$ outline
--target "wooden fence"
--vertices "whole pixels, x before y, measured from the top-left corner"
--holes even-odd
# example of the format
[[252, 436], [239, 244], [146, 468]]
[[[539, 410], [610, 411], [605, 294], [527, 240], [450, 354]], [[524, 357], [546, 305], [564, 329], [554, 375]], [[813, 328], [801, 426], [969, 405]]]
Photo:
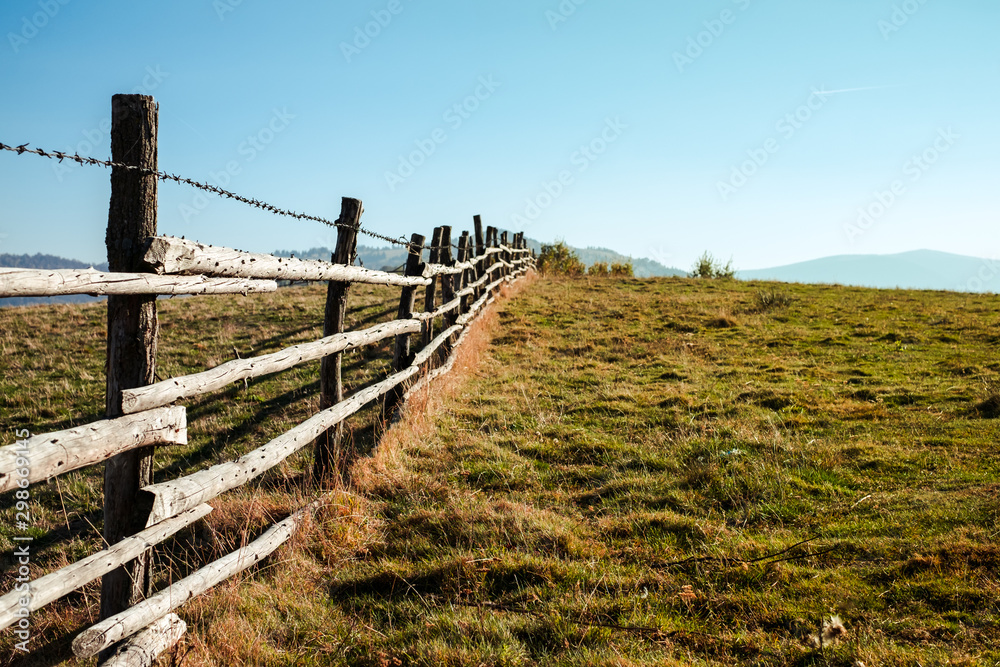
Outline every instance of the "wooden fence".
[[[135, 656], [155, 656], [182, 636], [185, 624], [171, 612], [190, 598], [260, 561], [289, 539], [315, 503], [297, 511], [242, 548], [153, 594], [150, 579], [150, 549], [213, 511], [208, 503], [223, 493], [249, 482], [309, 445], [314, 445], [314, 479], [321, 481], [336, 472], [336, 452], [344, 420], [375, 400], [382, 400], [383, 419], [391, 420], [408, 395], [448, 370], [469, 323], [493, 301], [499, 289], [534, 267], [534, 256], [519, 233], [511, 237], [474, 219], [474, 233], [462, 232], [454, 246], [450, 227], [435, 227], [429, 247], [420, 234], [412, 235], [404, 275], [353, 267], [363, 203], [346, 197], [342, 203], [336, 248], [331, 263], [274, 257], [157, 235], [156, 137], [158, 108], [151, 96], [117, 95], [113, 98], [112, 162], [112, 188], [107, 235], [109, 271], [0, 269], [0, 296], [108, 295], [106, 420], [34, 437], [0, 448], [0, 493], [15, 491], [86, 466], [105, 463], [104, 550], [32, 581], [29, 594], [16, 590], [0, 597], [0, 630], [15, 625], [32, 612], [102, 577], [100, 622], [79, 634], [72, 643], [78, 657], [102, 656], [106, 664], [136, 664]], [[328, 281], [323, 339], [252, 358], [234, 360], [192, 375], [154, 382], [158, 332], [156, 304], [157, 295], [244, 294], [276, 291], [278, 280]], [[267, 443], [237, 459], [173, 480], [152, 484], [154, 447], [187, 443], [186, 410], [179, 402], [223, 390], [233, 382], [275, 373], [320, 359], [320, 412]], [[397, 319], [360, 331], [344, 332], [348, 286], [356, 282], [401, 287]], [[391, 338], [396, 339], [390, 375], [345, 399], [341, 377], [341, 353]], [[422, 310], [416, 309], [415, 296], [424, 287]], [[420, 334], [419, 349], [410, 349], [415, 335]]]

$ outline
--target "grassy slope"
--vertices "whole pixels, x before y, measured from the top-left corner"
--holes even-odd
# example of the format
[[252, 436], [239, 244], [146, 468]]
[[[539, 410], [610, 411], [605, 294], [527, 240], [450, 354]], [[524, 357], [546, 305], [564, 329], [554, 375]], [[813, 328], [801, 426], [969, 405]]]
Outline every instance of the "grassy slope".
[[[387, 524], [368, 558], [339, 573], [333, 603], [348, 622], [375, 627], [362, 652], [423, 664], [834, 664], [997, 663], [999, 643], [997, 422], [977, 416], [973, 407], [996, 390], [996, 314], [988, 297], [795, 286], [784, 288], [792, 303], [760, 312], [759, 285], [676, 280], [540, 282], [504, 312], [501, 332], [474, 380], [449, 405], [431, 442], [408, 450], [398, 470], [367, 491], [380, 499]], [[843, 617], [851, 635], [823, 656], [800, 645], [800, 630], [835, 612]], [[811, 537], [819, 538], [781, 562], [671, 564], [690, 557], [759, 558]]]
[[[989, 296], [782, 285], [791, 303], [761, 307], [772, 286], [673, 279], [541, 281], [503, 309], [494, 339], [473, 374], [410, 439], [398, 433], [375, 458], [354, 464], [355, 488], [338, 492], [314, 526], [260, 570], [182, 608], [192, 630], [186, 664], [476, 665], [481, 664], [900, 664], [998, 664], [1000, 644], [997, 421], [993, 419], [1000, 366], [994, 354], [998, 319]], [[99, 412], [103, 308], [54, 307], [31, 319], [2, 312], [1, 391], [5, 430], [27, 425], [37, 432], [84, 421]], [[161, 374], [185, 372], [230, 358], [233, 337], [244, 356], [316, 336], [302, 319], [318, 320], [323, 295], [316, 288], [271, 301], [175, 300], [165, 305]], [[226, 393], [227, 402], [191, 406], [195, 438], [170, 475], [260, 444], [315, 408], [315, 370], [309, 367]], [[226, 496], [209, 523], [169, 545], [165, 555], [189, 569], [192, 544], [208, 557], [251, 535], [301, 502], [305, 455], [245, 493]], [[53, 540], [64, 521], [77, 529], [69, 547], [42, 548], [39, 567], [78, 557], [93, 547], [93, 535], [78, 528], [101, 489], [93, 472], [64, 477], [61, 505], [55, 484], [42, 486], [38, 533]], [[96, 591], [94, 587], [35, 619], [44, 637], [54, 639], [85, 624]], [[822, 652], [805, 648], [797, 637], [831, 613], [839, 613], [850, 631], [845, 641]], [[42, 341], [54, 341], [68, 355], [95, 348], [82, 365], [40, 353]], [[212, 330], [195, 330], [183, 318], [194, 321], [217, 309]], [[811, 537], [816, 540], [780, 556], [756, 560]], [[65, 656], [65, 643], [54, 642], [47, 654]], [[675, 564], [690, 557], [728, 559]]]

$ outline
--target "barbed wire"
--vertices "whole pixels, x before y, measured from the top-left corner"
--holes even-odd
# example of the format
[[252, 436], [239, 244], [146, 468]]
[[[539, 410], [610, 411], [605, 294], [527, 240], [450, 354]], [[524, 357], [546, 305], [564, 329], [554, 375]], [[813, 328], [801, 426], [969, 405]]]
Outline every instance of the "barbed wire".
[[[47, 151], [37, 148], [28, 148], [28, 142], [16, 147], [0, 142], [0, 149], [20, 154], [28, 153], [60, 161], [69, 160], [83, 165], [100, 166], [111, 168], [120, 168], [135, 171], [154, 176], [163, 181], [171, 181], [191, 186], [277, 215], [318, 222], [332, 227], [347, 228], [352, 227], [345, 223], [307, 214], [283, 209], [263, 201], [246, 197], [212, 185], [176, 175], [132, 165], [82, 156], [77, 153], [68, 153], [60, 151]], [[405, 246], [408, 250], [458, 248], [456, 244], [436, 246], [427, 245], [417, 246], [401, 237], [392, 237], [375, 232], [363, 227], [358, 227], [357, 231], [370, 237], [396, 245]]]

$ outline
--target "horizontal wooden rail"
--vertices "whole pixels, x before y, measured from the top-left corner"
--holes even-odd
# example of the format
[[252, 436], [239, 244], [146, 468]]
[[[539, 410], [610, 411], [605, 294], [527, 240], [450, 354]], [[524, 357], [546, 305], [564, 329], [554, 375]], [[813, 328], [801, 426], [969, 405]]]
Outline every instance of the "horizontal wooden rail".
[[476, 317], [480, 309], [484, 308], [492, 297], [492, 291], [503, 282], [505, 282], [507, 278], [501, 278], [488, 285], [483, 296], [471, 305], [469, 311], [457, 319], [456, 324], [463, 327]]
[[117, 642], [136, 633], [163, 617], [195, 596], [200, 595], [222, 581], [250, 567], [272, 553], [292, 536], [304, 518], [318, 503], [313, 503], [273, 526], [257, 539], [244, 547], [210, 564], [132, 607], [106, 619], [79, 634], [72, 644], [75, 655], [81, 658], [90, 657], [110, 647]]
[[412, 314], [412, 318], [422, 322], [428, 320], [432, 320], [459, 307], [461, 304], [461, 298], [455, 298], [450, 301], [442, 305], [433, 311]]
[[[123, 452], [152, 445], [183, 445], [188, 443], [185, 407], [171, 407], [113, 419], [99, 421], [67, 430], [34, 436], [19, 443], [0, 448], [0, 493], [17, 487], [16, 479], [27, 479], [29, 483], [41, 482], [57, 475], [101, 462]], [[27, 471], [26, 475], [15, 476], [15, 471]]]
[[101, 663], [98, 667], [151, 667], [159, 655], [177, 644], [187, 629], [186, 623], [175, 614], [170, 613], [159, 619], [124, 642], [115, 651], [112, 657]]
[[188, 240], [171, 237], [157, 237], [147, 240], [149, 246], [143, 259], [157, 274], [194, 274], [246, 278], [262, 278], [305, 281], [338, 281], [396, 286], [419, 286], [429, 284], [429, 280], [417, 277], [406, 277], [395, 274], [363, 268], [319, 261], [276, 257], [272, 255], [245, 252], [228, 248], [207, 245]]
[[420, 352], [415, 355], [411, 365], [418, 367], [427, 362], [437, 349], [455, 334], [462, 331], [462, 326], [456, 325], [445, 330], [423, 348]]
[[149, 518], [151, 525], [212, 499], [261, 475], [311, 443], [321, 434], [360, 410], [366, 405], [419, 372], [416, 367], [410, 367], [374, 385], [357, 392], [351, 397], [315, 415], [259, 448], [248, 453], [233, 461], [217, 465], [176, 480], [147, 486], [141, 492], [153, 495], [152, 511]]
[[360, 347], [402, 334], [419, 332], [421, 328], [420, 320], [397, 320], [360, 331], [333, 335], [314, 342], [299, 344], [274, 353], [246, 359], [240, 359], [229, 361], [207, 371], [166, 380], [140, 388], [122, 391], [122, 412], [128, 414], [168, 404], [178, 400], [206, 394], [223, 388], [236, 381], [257, 377], [286, 370], [300, 364], [316, 360], [335, 353]]
[[[455, 351], [461, 346], [466, 339], [469, 330], [468, 328], [456, 327], [462, 331], [459, 336], [453, 344], [451, 349], [451, 353], [446, 362], [440, 367], [431, 371], [410, 387], [405, 394], [406, 399], [415, 394], [427, 386], [439, 377], [448, 373], [454, 367], [456, 356]], [[495, 299], [489, 299], [486, 304], [492, 303]]]
[[492, 273], [492, 267], [491, 270], [485, 271], [482, 277], [481, 277], [473, 283], [471, 283], [464, 289], [456, 293], [456, 297], [471, 295], [489, 279]]
[[476, 261], [469, 261], [458, 263], [450, 266], [439, 264], [426, 264], [422, 274], [423, 278], [432, 278], [441, 275], [456, 275], [475, 267]]
[[531, 252], [531, 248], [515, 248], [502, 245], [499, 248], [499, 250], [517, 254], [525, 254]]
[[[28, 610], [33, 612], [91, 582], [137, 557], [153, 546], [161, 543], [179, 531], [209, 514], [212, 510], [211, 506], [203, 504], [144, 530], [88, 557], [32, 581], [30, 585], [31, 592]], [[0, 631], [17, 621], [16, 611], [22, 608], [21, 599], [26, 595], [16, 590], [0, 597]]]
[[89, 270], [45, 270], [10, 268], [0, 268], [0, 297], [31, 297], [85, 294], [94, 296], [115, 295], [189, 295], [212, 294], [240, 294], [273, 292], [278, 289], [274, 280], [255, 280], [224, 278], [209, 278], [202, 276], [163, 276], [139, 273], [108, 273]]

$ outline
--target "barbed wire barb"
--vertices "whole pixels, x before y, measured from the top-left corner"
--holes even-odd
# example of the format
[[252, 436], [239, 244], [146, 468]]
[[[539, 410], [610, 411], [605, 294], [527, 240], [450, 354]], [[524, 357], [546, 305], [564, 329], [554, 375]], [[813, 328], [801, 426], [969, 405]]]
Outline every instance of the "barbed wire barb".
[[[137, 166], [73, 154], [60, 151], [48, 151], [38, 148], [29, 148], [30, 142], [16, 146], [0, 143], [0, 149], [16, 153], [20, 155], [27, 153], [51, 159], [56, 159], [61, 163], [67, 159], [82, 165], [101, 166], [109, 168], [118, 168], [142, 172], [147, 175], [151, 175], [163, 181], [170, 181], [200, 189], [277, 215], [318, 222], [333, 227], [348, 227], [345, 223], [303, 213], [283, 209], [258, 199], [252, 199], [210, 184], [200, 182], [173, 174], [147, 169]], [[402, 237], [392, 237], [375, 232], [360, 226], [358, 232], [373, 238], [404, 247], [411, 251], [431, 249], [429, 245], [416, 246]], [[458, 247], [452, 243], [451, 248]]]

